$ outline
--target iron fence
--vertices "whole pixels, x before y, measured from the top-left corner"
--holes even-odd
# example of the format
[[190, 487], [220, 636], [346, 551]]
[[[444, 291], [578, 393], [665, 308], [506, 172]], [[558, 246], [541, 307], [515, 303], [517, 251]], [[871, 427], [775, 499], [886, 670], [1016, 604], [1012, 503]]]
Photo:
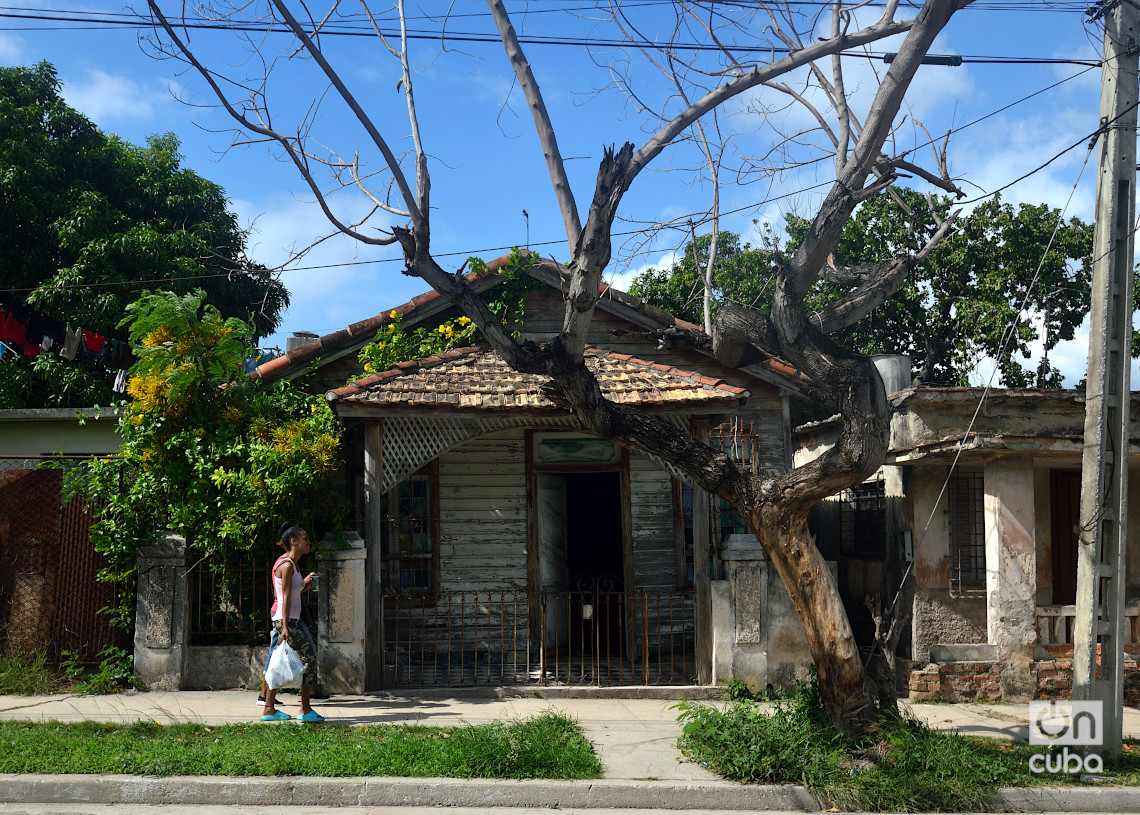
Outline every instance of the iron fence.
[[187, 576], [187, 588], [190, 605], [190, 640], [192, 645], [267, 644], [271, 627], [270, 612], [273, 596], [270, 574], [272, 559], [262, 564], [251, 566], [235, 566], [211, 569], [205, 562], [195, 561]]
[[98, 611], [115, 603], [117, 586], [96, 579], [107, 561], [95, 552], [90, 540], [90, 528], [101, 508], [80, 495], [65, 495], [65, 480], [70, 470], [83, 467], [89, 456], [0, 456], [0, 646], [8, 652], [42, 652], [56, 662], [66, 650], [81, 664], [97, 663], [100, 651], [110, 645], [125, 647], [129, 642], [129, 632], [111, 626], [108, 617]]
[[[271, 570], [279, 551], [272, 556], [253, 559], [254, 565], [213, 565], [191, 555], [191, 567], [187, 575], [187, 588], [190, 606], [190, 644], [196, 646], [229, 645], [267, 645], [272, 628], [271, 609], [274, 598]], [[317, 636], [317, 592], [306, 592], [301, 595], [302, 613], [313, 636]]]
[[621, 591], [603, 583], [575, 589], [541, 592], [532, 613], [526, 592], [492, 591], [449, 591], [426, 597], [388, 591], [384, 598], [385, 684], [394, 687], [448, 687], [514, 685], [584, 685], [597, 686], [687, 684], [695, 682], [694, 607], [692, 591], [662, 590]]

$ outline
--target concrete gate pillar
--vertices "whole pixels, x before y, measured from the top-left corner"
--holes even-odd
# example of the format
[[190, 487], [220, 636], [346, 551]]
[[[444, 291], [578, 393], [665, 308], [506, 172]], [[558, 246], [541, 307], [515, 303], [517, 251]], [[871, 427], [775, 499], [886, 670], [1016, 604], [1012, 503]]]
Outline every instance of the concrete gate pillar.
[[767, 621], [767, 588], [768, 566], [766, 554], [754, 536], [750, 534], [732, 534], [726, 539], [722, 553], [727, 580], [722, 583], [720, 597], [713, 596], [714, 609], [721, 611], [714, 649], [714, 664], [728, 676], [718, 676], [717, 680], [734, 679], [744, 680], [753, 690], [763, 689], [769, 681], [768, 658], [763, 635]]
[[140, 548], [138, 559], [137, 604], [134, 643], [134, 671], [149, 690], [178, 690], [183, 686], [188, 659], [190, 621], [187, 582], [186, 541], [180, 536], [168, 534], [151, 544]]
[[318, 672], [324, 689], [328, 692], [343, 694], [358, 694], [364, 692], [365, 596], [366, 591], [365, 578], [366, 553], [363, 541], [356, 532], [347, 532], [343, 535], [348, 548], [339, 548], [336, 536], [328, 533], [321, 542], [321, 551], [317, 558], [318, 571], [324, 573], [320, 580], [318, 598]]
[[[804, 679], [813, 661], [802, 626], [780, 577], [755, 537], [750, 534], [732, 534], [725, 540], [723, 555], [728, 580], [713, 582], [712, 601], [714, 629], [714, 681], [743, 680], [755, 691], [770, 685], [783, 688], [796, 679]], [[836, 564], [829, 562], [834, 577]]]
[[1001, 669], [1001, 690], [1003, 700], [1009, 702], [1030, 701], [1036, 689], [1032, 671], [1036, 642], [1036, 554], [1034, 534], [1034, 480], [1032, 462], [1030, 456], [1002, 456], [987, 462], [984, 469], [984, 510], [987, 583], [987, 630], [989, 643], [996, 645]]

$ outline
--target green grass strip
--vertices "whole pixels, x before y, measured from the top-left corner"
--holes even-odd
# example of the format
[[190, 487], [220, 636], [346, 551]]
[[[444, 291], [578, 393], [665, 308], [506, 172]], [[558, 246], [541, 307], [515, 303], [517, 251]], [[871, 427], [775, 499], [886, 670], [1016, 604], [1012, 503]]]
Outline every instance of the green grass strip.
[[43, 652], [25, 653], [0, 653], [0, 695], [32, 695], [47, 694], [57, 689], [62, 683], [61, 677], [47, 664], [46, 656]]
[[[1051, 784], [1078, 784], [1080, 780], [1064, 774], [1033, 774], [1028, 766], [1031, 755], [1043, 752], [1041, 747], [992, 739], [966, 737], [933, 729], [910, 716], [886, 717], [874, 730], [859, 740], [849, 740], [830, 727], [812, 688], [801, 688], [792, 698], [765, 705], [750, 701], [737, 702], [723, 710], [691, 703], [678, 704], [684, 724], [680, 747], [689, 757], [726, 778], [743, 782], [802, 785], [812, 791], [823, 804], [847, 811], [878, 812], [991, 812], [999, 788]], [[1130, 741], [1119, 761], [1105, 763], [1105, 773], [1113, 779], [1095, 784], [1140, 785], [1140, 748]]]
[[311, 726], [294, 723], [221, 725], [185, 724], [162, 725], [144, 721], [126, 724], [0, 721], [0, 773], [93, 773], [104, 774], [251, 776], [308, 776], [329, 777], [382, 776], [529, 779], [589, 779], [601, 777], [601, 766], [590, 744], [573, 721], [550, 712], [529, 720], [462, 727], [385, 725], [361, 727]]

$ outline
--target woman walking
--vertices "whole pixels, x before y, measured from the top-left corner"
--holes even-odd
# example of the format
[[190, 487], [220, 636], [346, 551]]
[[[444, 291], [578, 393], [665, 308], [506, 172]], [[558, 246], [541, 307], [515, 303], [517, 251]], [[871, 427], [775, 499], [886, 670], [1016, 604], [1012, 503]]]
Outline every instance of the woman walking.
[[[316, 666], [315, 649], [310, 632], [301, 617], [301, 593], [312, 586], [315, 574], [302, 578], [298, 568], [301, 557], [309, 553], [311, 546], [308, 534], [304, 529], [288, 524], [282, 528], [281, 539], [285, 552], [275, 563], [272, 570], [275, 599], [272, 615], [275, 639], [279, 643], [288, 642], [301, 658], [303, 670], [299, 721], [313, 723], [323, 722], [325, 718], [311, 708], [310, 701], [316, 678]], [[276, 689], [266, 688], [262, 721], [284, 721], [293, 717], [275, 708]]]

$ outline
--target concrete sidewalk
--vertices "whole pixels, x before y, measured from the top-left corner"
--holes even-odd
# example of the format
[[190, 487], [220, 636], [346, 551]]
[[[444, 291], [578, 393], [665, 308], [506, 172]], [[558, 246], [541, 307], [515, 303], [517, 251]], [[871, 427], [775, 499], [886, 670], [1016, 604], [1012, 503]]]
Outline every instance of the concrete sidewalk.
[[[443, 726], [528, 718], [551, 709], [576, 719], [596, 749], [605, 771], [602, 781], [530, 782], [440, 779], [192, 778], [145, 778], [114, 776], [0, 776], [0, 801], [63, 803], [69, 801], [185, 804], [229, 801], [235, 805], [281, 802], [283, 795], [296, 805], [537, 806], [742, 810], [768, 809], [810, 811], [819, 809], [807, 791], [797, 787], [744, 785], [726, 781], [682, 757], [675, 743], [681, 731], [674, 706], [680, 697], [711, 699], [708, 688], [654, 688], [657, 698], [614, 698], [615, 693], [576, 689], [456, 691], [335, 697], [313, 705], [334, 726], [409, 723]], [[108, 696], [70, 696], [0, 697], [0, 719], [121, 722], [143, 720], [216, 724], [260, 721], [254, 693], [246, 691], [131, 692]], [[949, 705], [919, 704], [907, 707], [934, 728], [1007, 739], [1027, 737], [1027, 705]], [[1062, 792], [1038, 791], [1028, 797], [1016, 790], [1009, 808], [1031, 811], [1140, 811], [1140, 789], [1069, 789]], [[1140, 737], [1140, 709], [1125, 708], [1125, 736]], [[283, 694], [280, 709], [295, 714], [298, 697]], [[300, 726], [289, 722], [271, 726]]]

